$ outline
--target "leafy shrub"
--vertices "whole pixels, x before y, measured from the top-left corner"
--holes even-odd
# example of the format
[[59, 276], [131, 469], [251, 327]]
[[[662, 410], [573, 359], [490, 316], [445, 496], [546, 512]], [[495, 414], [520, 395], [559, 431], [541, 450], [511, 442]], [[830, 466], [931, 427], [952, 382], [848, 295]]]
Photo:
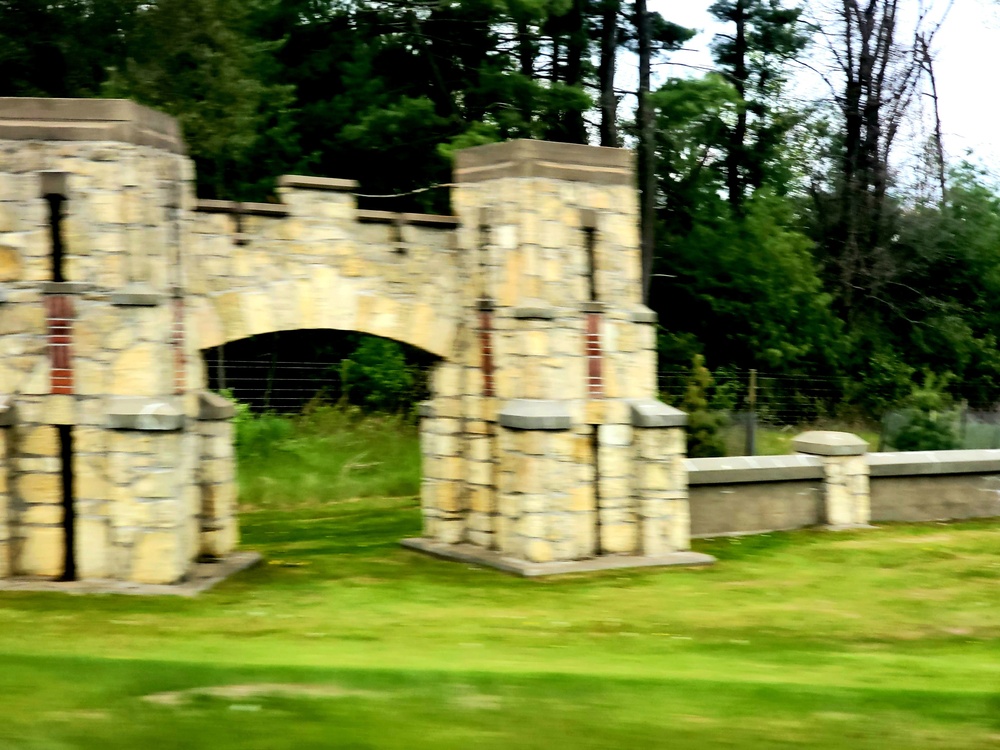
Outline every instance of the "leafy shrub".
[[720, 414], [709, 410], [708, 391], [714, 380], [705, 365], [704, 355], [696, 354], [693, 359], [691, 372], [680, 408], [688, 414], [688, 455], [692, 457], [708, 457], [725, 455], [725, 445], [720, 430], [723, 420]]
[[947, 381], [946, 377], [939, 380], [932, 374], [926, 374], [923, 386], [914, 386], [905, 404], [902, 414], [904, 420], [902, 425], [891, 439], [892, 446], [899, 451], [948, 450], [957, 448], [959, 444], [958, 425], [958, 412], [952, 407], [951, 398], [943, 391]]

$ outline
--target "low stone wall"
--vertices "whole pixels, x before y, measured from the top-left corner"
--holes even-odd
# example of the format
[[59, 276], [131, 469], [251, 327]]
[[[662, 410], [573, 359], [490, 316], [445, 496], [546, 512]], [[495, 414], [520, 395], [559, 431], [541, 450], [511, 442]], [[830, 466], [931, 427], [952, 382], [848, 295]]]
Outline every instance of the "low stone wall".
[[707, 537], [734, 534], [746, 534], [800, 528], [823, 523], [823, 464], [820, 458], [812, 456], [790, 455], [780, 456], [691, 459], [687, 460], [692, 537]]
[[[828, 508], [830, 489], [828, 460], [817, 455], [691, 459], [687, 460], [692, 537], [703, 537], [759, 533], [822, 525], [843, 526], [830, 521]], [[870, 520], [874, 522], [887, 521], [915, 522], [1000, 517], [1000, 449], [896, 453], [875, 453], [860, 455], [869, 469]]]
[[924, 521], [1000, 517], [1000, 450], [960, 450], [904, 453], [874, 453], [868, 455], [871, 474], [871, 517], [873, 521]]

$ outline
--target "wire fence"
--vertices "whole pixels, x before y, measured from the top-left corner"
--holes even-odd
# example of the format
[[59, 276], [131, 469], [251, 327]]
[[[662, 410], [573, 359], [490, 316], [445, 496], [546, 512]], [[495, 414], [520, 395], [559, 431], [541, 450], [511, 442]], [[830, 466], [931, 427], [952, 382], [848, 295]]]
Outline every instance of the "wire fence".
[[[279, 361], [271, 358], [230, 360], [206, 357], [209, 389], [229, 392], [236, 399], [247, 404], [254, 412], [298, 413], [310, 402], [318, 399], [328, 402], [350, 400], [352, 383], [346, 382], [343, 361]], [[432, 366], [411, 365], [406, 368], [410, 383], [405, 394], [400, 394], [406, 400], [415, 401], [425, 397], [428, 377]]]
[[[845, 399], [851, 388], [846, 378], [831, 376], [798, 376], [746, 371], [715, 372], [705, 394], [708, 409], [719, 417], [726, 435], [727, 453], [735, 455], [782, 451], [792, 436], [805, 429], [816, 428], [858, 432], [871, 443], [872, 449], [892, 450], [894, 437], [909, 418], [904, 410], [890, 410], [880, 419], [865, 418]], [[210, 389], [225, 390], [257, 412], [298, 413], [312, 401], [363, 403], [365, 394], [352, 392], [352, 384], [345, 381], [344, 361], [285, 361], [272, 358], [221, 360], [217, 357], [206, 357]], [[1000, 448], [1000, 409], [971, 409], [960, 403], [942, 417], [951, 420], [958, 448]], [[691, 371], [671, 371], [658, 374], [659, 395], [665, 402], [681, 407], [691, 380]], [[433, 365], [407, 365], [410, 385], [401, 402], [410, 405], [427, 397], [427, 381]]]
[[[746, 371], [720, 371], [712, 375], [713, 381], [707, 392], [709, 410], [728, 414], [735, 421], [745, 420], [752, 413], [756, 422], [776, 426], [811, 424], [823, 421], [843, 421], [844, 400], [847, 384], [845, 378], [783, 375]], [[669, 403], [677, 406], [683, 401], [691, 376], [691, 371], [671, 371], [658, 374], [659, 395]]]

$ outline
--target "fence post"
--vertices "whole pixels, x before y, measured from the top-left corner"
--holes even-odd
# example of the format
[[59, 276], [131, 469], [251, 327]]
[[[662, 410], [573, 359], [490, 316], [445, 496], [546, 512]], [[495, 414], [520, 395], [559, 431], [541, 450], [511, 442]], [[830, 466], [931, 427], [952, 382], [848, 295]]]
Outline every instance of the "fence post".
[[746, 422], [745, 447], [745, 455], [750, 456], [755, 455], [756, 422], [757, 373], [757, 369], [750, 369], [750, 375], [748, 397], [748, 410]]

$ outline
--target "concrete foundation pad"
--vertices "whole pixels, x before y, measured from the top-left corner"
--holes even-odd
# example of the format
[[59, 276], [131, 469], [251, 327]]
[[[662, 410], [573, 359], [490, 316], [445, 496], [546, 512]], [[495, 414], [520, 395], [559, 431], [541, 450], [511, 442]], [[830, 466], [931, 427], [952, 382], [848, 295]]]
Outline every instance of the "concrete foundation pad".
[[111, 580], [91, 580], [63, 582], [40, 578], [20, 577], [0, 580], [0, 593], [9, 591], [54, 592], [73, 594], [119, 594], [160, 596], [167, 595], [192, 597], [211, 588], [228, 577], [255, 566], [261, 562], [261, 554], [254, 552], [236, 552], [218, 561], [199, 563], [194, 566], [191, 574], [184, 582], [168, 585], [148, 584]]
[[488, 550], [469, 544], [446, 544], [423, 538], [402, 539], [400, 546], [446, 560], [486, 566], [525, 577], [530, 577], [643, 567], [692, 566], [710, 565], [717, 559], [710, 555], [688, 551], [656, 556], [641, 556], [611, 555], [583, 560], [542, 563], [534, 563], [506, 556], [496, 551]]

